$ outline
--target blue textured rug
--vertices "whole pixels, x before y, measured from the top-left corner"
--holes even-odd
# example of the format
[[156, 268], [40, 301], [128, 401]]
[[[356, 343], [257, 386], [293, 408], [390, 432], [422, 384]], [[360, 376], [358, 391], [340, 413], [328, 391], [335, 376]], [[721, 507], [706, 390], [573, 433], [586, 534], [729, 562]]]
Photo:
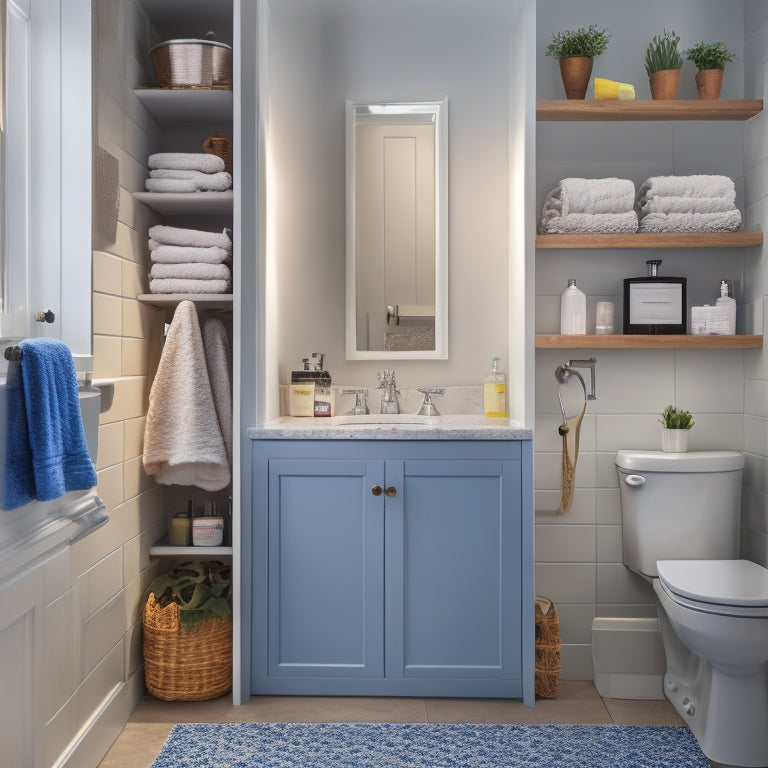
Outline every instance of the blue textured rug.
[[287, 723], [207, 723], [175, 725], [152, 768], [708, 768], [708, 763], [691, 732], [684, 726], [557, 725], [486, 725], [359, 723], [323, 724]]

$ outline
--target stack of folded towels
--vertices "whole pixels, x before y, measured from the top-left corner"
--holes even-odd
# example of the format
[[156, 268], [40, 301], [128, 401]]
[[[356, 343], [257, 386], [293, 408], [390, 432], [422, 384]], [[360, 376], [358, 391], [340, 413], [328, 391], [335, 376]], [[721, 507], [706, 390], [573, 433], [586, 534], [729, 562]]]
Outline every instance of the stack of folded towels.
[[735, 205], [735, 190], [733, 181], [729, 177], [718, 175], [691, 175], [687, 176], [661, 176], [648, 178], [640, 187], [637, 194], [636, 207], [640, 220], [639, 232], [726, 232], [740, 229], [742, 221], [741, 214]]
[[152, 264], [150, 276], [150, 292], [157, 293], [222, 294], [231, 292], [231, 270], [232, 242], [226, 229], [221, 233], [156, 225], [149, 229], [149, 247]]
[[595, 233], [600, 234], [637, 232], [638, 218], [634, 209], [635, 189], [632, 180], [613, 178], [590, 179], [580, 178], [565, 178], [560, 181], [559, 185], [547, 194], [543, 205], [540, 232], [548, 234]]
[[146, 180], [146, 189], [151, 192], [187, 192], [210, 191], [226, 191], [232, 187], [232, 176], [225, 171], [225, 162], [220, 156], [206, 153], [157, 153], [149, 156], [148, 163], [150, 170], [150, 178]]

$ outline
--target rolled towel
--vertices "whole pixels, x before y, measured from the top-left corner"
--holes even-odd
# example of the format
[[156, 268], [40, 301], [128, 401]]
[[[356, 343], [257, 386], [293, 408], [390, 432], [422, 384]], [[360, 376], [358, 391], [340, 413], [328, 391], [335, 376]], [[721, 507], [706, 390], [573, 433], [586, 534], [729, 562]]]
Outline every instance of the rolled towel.
[[151, 277], [157, 279], [174, 278], [204, 280], [231, 280], [231, 273], [229, 268], [223, 264], [193, 263], [182, 263], [172, 264], [154, 263], [151, 268]]
[[192, 193], [200, 191], [226, 191], [232, 187], [232, 179], [229, 173], [223, 172], [211, 174], [200, 173], [192, 179], [150, 178], [146, 180], [145, 186], [148, 191], [162, 193]]
[[191, 170], [207, 173], [214, 173], [225, 171], [225, 164], [223, 159], [215, 155], [206, 153], [157, 153], [149, 156], [148, 165], [150, 169]]
[[589, 214], [585, 213], [571, 214], [564, 216], [555, 216], [541, 222], [540, 232], [550, 234], [597, 234], [630, 233], [636, 232], [638, 227], [638, 218], [634, 210], [623, 213]]
[[163, 245], [206, 247], [217, 247], [231, 250], [231, 240], [226, 231], [220, 233], [180, 228], [163, 225], [155, 225], [149, 229], [149, 237], [156, 242]]
[[646, 200], [640, 204], [639, 213], [641, 217], [653, 213], [669, 214], [673, 213], [690, 214], [723, 212], [736, 209], [734, 201], [727, 196], [718, 197], [657, 196]]
[[217, 247], [204, 247], [161, 245], [153, 240], [149, 240], [150, 257], [153, 263], [164, 264], [197, 263], [206, 263], [210, 264], [229, 263], [231, 259], [231, 254], [229, 250]]
[[735, 190], [733, 181], [729, 177], [721, 175], [699, 175], [677, 176], [651, 176], [638, 188], [637, 199], [641, 204], [646, 200], [659, 196], [712, 198], [717, 197], [726, 197], [732, 201], [735, 201]]
[[170, 278], [150, 279], [150, 292], [161, 294], [173, 294], [177, 293], [186, 294], [225, 294], [231, 292], [231, 281], [214, 279], [208, 280]]
[[545, 210], [553, 210], [563, 215], [574, 213], [623, 213], [633, 209], [635, 201], [635, 188], [632, 181], [613, 177], [595, 179], [577, 178], [563, 178], [557, 187], [548, 194], [544, 204]]
[[726, 232], [739, 230], [741, 226], [741, 212], [737, 209], [712, 213], [695, 213], [691, 214], [673, 213], [669, 214], [653, 213], [644, 216], [640, 221], [639, 232]]

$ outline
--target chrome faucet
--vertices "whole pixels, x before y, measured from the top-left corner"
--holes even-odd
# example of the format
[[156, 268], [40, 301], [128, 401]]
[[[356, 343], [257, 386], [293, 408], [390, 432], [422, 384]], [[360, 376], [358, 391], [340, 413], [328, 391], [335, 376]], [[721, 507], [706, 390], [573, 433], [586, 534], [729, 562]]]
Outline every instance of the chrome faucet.
[[352, 394], [356, 395], [356, 402], [354, 408], [349, 412], [353, 415], [369, 415], [368, 400], [368, 390], [363, 388], [360, 389], [349, 389], [341, 390], [339, 394]]
[[436, 416], [440, 415], [437, 408], [431, 399], [433, 395], [445, 395], [445, 388], [424, 387], [417, 390], [424, 395], [424, 400], [417, 414], [417, 415], [430, 416]]
[[383, 414], [400, 414], [400, 409], [397, 396], [399, 393], [397, 389], [395, 378], [395, 370], [390, 371], [381, 371], [376, 374], [379, 381], [378, 388], [382, 390], [380, 412]]

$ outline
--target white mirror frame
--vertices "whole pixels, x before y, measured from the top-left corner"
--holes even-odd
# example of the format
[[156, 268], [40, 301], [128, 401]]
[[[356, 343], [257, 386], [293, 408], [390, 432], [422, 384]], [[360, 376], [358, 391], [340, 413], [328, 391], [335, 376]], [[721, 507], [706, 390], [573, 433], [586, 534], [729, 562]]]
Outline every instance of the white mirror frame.
[[[448, 359], [448, 180], [447, 169], [448, 141], [447, 98], [439, 101], [413, 103], [409, 102], [394, 103], [346, 101], [346, 197], [347, 201], [346, 234], [346, 360], [432, 359]], [[380, 105], [382, 112], [392, 115], [425, 114], [434, 115], [435, 127], [435, 302], [435, 350], [412, 351], [358, 350], [356, 340], [357, 321], [355, 244], [356, 198], [355, 181], [356, 135], [356, 109], [362, 107], [370, 109]]]

